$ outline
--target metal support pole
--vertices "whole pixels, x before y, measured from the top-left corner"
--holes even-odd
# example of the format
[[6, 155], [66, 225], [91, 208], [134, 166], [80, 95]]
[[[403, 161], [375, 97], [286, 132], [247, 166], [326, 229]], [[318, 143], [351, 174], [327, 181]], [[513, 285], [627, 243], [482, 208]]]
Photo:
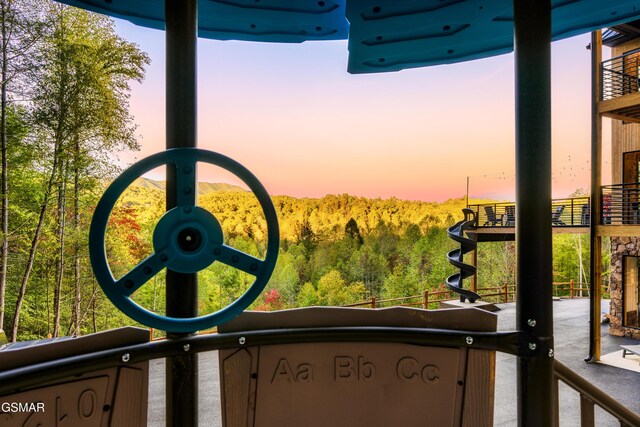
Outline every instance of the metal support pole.
[[553, 359], [551, 350], [553, 346], [552, 285], [551, 182], [551, 9], [550, 0], [514, 0], [516, 139], [516, 247], [517, 281], [516, 321], [518, 330], [530, 332], [536, 339], [536, 343], [529, 343], [530, 348], [536, 348], [538, 355], [533, 357], [518, 357], [518, 425], [523, 426], [552, 426]]
[[600, 224], [601, 212], [602, 142], [602, 120], [598, 110], [598, 103], [600, 99], [601, 89], [600, 70], [602, 59], [602, 42], [601, 31], [592, 32], [591, 41], [591, 79], [592, 83], [591, 130], [591, 193], [590, 216], [590, 325], [589, 354], [585, 361], [590, 362], [600, 360], [600, 336], [601, 288], [602, 253], [601, 236], [597, 236], [597, 229]]
[[[197, 0], [165, 0], [166, 40], [166, 148], [196, 147], [197, 111]], [[186, 354], [183, 356], [166, 358], [166, 426], [198, 426], [198, 370], [196, 354]], [[167, 270], [166, 279], [166, 315], [172, 317], [194, 317], [198, 315], [197, 299], [198, 291], [197, 274], [185, 274]], [[177, 205], [176, 169], [167, 167], [166, 207], [168, 211]], [[185, 334], [168, 334], [169, 339], [181, 338]]]
[[469, 176], [467, 176], [466, 179], [466, 206], [468, 209], [469, 205]]

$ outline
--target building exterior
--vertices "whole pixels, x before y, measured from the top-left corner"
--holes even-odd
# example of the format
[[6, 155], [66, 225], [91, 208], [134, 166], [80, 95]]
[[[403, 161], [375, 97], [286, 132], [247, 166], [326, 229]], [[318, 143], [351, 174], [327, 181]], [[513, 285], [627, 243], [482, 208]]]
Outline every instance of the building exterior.
[[[610, 268], [610, 309], [605, 315], [610, 321], [610, 335], [640, 339], [640, 99], [640, 20], [593, 32], [591, 45], [592, 57], [592, 162], [591, 197], [552, 200], [551, 209], [552, 228], [554, 233], [591, 233], [591, 282], [592, 310], [591, 359], [600, 360], [600, 320], [603, 314], [601, 306], [603, 268]], [[515, 202], [468, 206], [475, 212], [475, 226], [466, 232], [476, 242], [515, 240]], [[602, 121], [605, 117], [611, 119], [611, 183], [602, 183]], [[610, 242], [611, 266], [603, 267], [602, 250], [604, 242]], [[467, 258], [466, 263], [477, 267], [477, 255], [474, 251]], [[611, 59], [602, 60], [603, 46], [611, 48]], [[477, 288], [477, 277], [472, 277], [470, 283], [471, 291]]]
[[[603, 236], [609, 236], [611, 245], [610, 320], [610, 334], [618, 336], [624, 336], [640, 339], [640, 326], [638, 314], [640, 310], [639, 292], [640, 282], [640, 97], [640, 20], [616, 26], [604, 32], [601, 43], [611, 48], [611, 59], [600, 61], [599, 69], [594, 73], [597, 80], [595, 86], [598, 90], [596, 127], [601, 129], [600, 123], [603, 117], [611, 118], [611, 185], [600, 186], [599, 196], [601, 213], [593, 240], [597, 249]], [[601, 135], [597, 135], [596, 141], [601, 147]]]

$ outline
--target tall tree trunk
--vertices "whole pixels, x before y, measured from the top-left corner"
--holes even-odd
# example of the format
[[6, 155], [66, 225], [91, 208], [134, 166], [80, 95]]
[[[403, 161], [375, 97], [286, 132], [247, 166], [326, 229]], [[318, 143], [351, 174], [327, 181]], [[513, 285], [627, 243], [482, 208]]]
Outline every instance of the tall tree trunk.
[[60, 180], [58, 190], [58, 241], [59, 245], [58, 250], [58, 256], [56, 262], [56, 284], [54, 292], [54, 320], [53, 337], [58, 337], [60, 334], [61, 308], [62, 287], [64, 275], [65, 228], [66, 224], [66, 197], [67, 175], [67, 161], [61, 162], [60, 175]]
[[40, 210], [38, 222], [32, 239], [25, 271], [22, 278], [20, 290], [17, 298], [13, 321], [11, 337], [11, 342], [15, 342], [17, 338], [21, 308], [23, 304], [27, 286], [33, 267], [38, 244], [44, 223], [45, 214], [49, 204], [51, 194], [54, 184], [59, 162], [60, 150], [56, 149], [54, 153], [53, 165], [51, 170], [51, 174], [46, 187], [43, 201]]
[[[80, 314], [79, 318], [78, 323], [81, 324], [85, 321], [85, 319], [89, 314], [92, 309], [92, 306], [94, 311], [95, 309], [95, 299], [97, 298], [98, 294], [98, 290], [94, 287], [93, 292], [86, 305], [86, 309], [82, 312]], [[71, 335], [73, 324], [72, 326], [71, 324], [69, 329], [68, 334]], [[95, 314], [93, 317], [95, 321]], [[98, 331], [93, 331], [96, 332]]]
[[72, 335], [76, 336], [80, 335], [81, 313], [81, 290], [80, 271], [81, 267], [80, 258], [80, 244], [78, 236], [80, 231], [79, 196], [79, 170], [80, 154], [79, 141], [76, 136], [74, 139], [74, 168], [73, 172], [74, 176], [73, 187], [73, 230], [74, 234], [73, 251], [74, 267], [73, 271], [74, 289], [74, 298], [72, 310], [72, 320], [73, 330], [71, 331]]
[[1, 31], [2, 43], [1, 47], [2, 53], [1, 79], [0, 123], [0, 191], [1, 195], [0, 210], [1, 235], [0, 252], [0, 329], [4, 328], [5, 301], [8, 249], [8, 206], [7, 183], [7, 135], [6, 122], [7, 100], [7, 52], [8, 48], [6, 14], [7, 16], [7, 6], [3, 0], [1, 3]]
[[[51, 338], [51, 330], [52, 332], [51, 323], [51, 305], [50, 290], [49, 281], [44, 278], [42, 279], [45, 283], [46, 287], [46, 304], [47, 334], [47, 338]], [[48, 277], [48, 269], [47, 267], [47, 272], [45, 276]]]

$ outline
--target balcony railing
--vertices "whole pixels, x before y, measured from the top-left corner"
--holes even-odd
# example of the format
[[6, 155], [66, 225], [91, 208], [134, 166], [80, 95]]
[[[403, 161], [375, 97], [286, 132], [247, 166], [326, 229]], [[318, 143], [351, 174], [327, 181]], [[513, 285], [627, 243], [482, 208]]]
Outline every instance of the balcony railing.
[[636, 49], [617, 57], [612, 58], [601, 63], [601, 71], [602, 87], [601, 100], [605, 101], [616, 98], [639, 91], [639, 77], [640, 55], [640, 49]]
[[[598, 223], [604, 225], [640, 225], [640, 182], [603, 186], [601, 194], [601, 216]], [[552, 207], [550, 213], [553, 227], [586, 227], [590, 225], [590, 202], [588, 196], [574, 198], [556, 199], [552, 200]], [[476, 228], [509, 228], [515, 226], [516, 207], [514, 202], [502, 202], [501, 203], [473, 204], [468, 206], [476, 213]]]
[[[587, 227], [590, 223], [590, 206], [589, 197], [585, 197], [557, 199], [553, 199], [550, 214], [553, 227]], [[468, 205], [476, 214], [476, 227], [515, 227], [516, 209], [515, 203], [511, 202], [505, 202], [503, 203], [478, 204]]]
[[639, 209], [640, 203], [640, 183], [627, 183], [605, 186], [602, 187], [602, 198], [601, 202], [602, 210], [602, 216], [600, 220], [600, 224], [609, 225], [636, 225], [640, 224], [640, 213]]

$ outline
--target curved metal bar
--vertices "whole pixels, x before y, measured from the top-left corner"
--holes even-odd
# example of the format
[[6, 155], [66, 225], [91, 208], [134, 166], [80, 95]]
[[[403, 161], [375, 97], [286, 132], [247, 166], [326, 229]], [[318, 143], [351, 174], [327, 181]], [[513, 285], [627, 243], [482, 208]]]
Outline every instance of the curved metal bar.
[[14, 393], [44, 383], [96, 370], [132, 364], [155, 359], [215, 350], [253, 346], [301, 343], [341, 342], [381, 342], [431, 346], [469, 348], [504, 352], [509, 354], [527, 357], [535, 356], [538, 351], [530, 349], [526, 343], [532, 342], [531, 337], [516, 331], [500, 332], [478, 332], [424, 328], [368, 327], [331, 327], [264, 330], [190, 336], [168, 340], [162, 340], [127, 346], [49, 361], [3, 372], [0, 372], [0, 395]]

